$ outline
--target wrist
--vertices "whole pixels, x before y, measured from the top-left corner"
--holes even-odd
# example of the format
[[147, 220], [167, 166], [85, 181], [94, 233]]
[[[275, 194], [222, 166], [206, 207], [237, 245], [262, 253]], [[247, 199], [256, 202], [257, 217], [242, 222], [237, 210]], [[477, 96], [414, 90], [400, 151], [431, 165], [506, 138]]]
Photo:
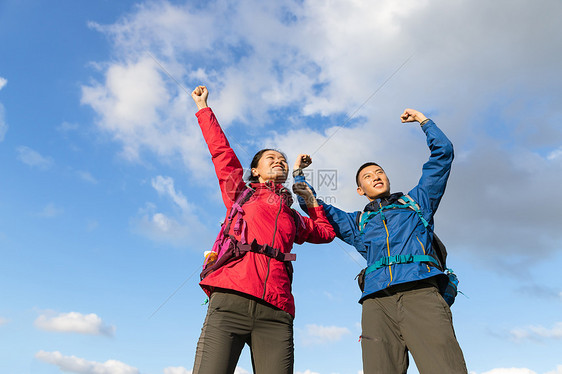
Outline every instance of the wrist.
[[293, 177], [296, 178], [298, 176], [304, 176], [304, 173], [302, 168], [295, 168], [293, 171]]
[[307, 208], [312, 208], [319, 207], [319, 203], [318, 202], [314, 196], [311, 196], [305, 199], [305, 200]]
[[420, 126], [426, 125], [425, 124], [429, 121], [431, 120], [428, 118], [426, 118], [420, 122]]

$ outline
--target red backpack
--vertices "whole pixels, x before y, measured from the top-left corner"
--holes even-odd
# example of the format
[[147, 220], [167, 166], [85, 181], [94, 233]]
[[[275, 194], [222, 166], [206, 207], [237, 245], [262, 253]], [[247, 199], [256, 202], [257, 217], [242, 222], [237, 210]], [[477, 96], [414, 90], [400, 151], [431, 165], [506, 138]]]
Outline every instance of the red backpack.
[[[241, 258], [248, 252], [253, 252], [263, 254], [274, 259], [285, 262], [286, 267], [289, 275], [289, 279], [292, 281], [293, 268], [291, 262], [296, 260], [296, 254], [283, 252], [266, 244], [260, 244], [254, 239], [251, 243], [247, 243], [246, 232], [247, 223], [243, 218], [244, 212], [242, 207], [251, 197], [255, 191], [252, 187], [247, 187], [238, 197], [232, 207], [227, 219], [222, 225], [216, 240], [211, 251], [206, 255], [200, 278], [202, 280], [208, 275], [217, 269], [230, 262]], [[233, 233], [240, 236], [240, 240], [230, 234], [230, 227], [234, 221]], [[293, 209], [293, 217], [297, 219]]]

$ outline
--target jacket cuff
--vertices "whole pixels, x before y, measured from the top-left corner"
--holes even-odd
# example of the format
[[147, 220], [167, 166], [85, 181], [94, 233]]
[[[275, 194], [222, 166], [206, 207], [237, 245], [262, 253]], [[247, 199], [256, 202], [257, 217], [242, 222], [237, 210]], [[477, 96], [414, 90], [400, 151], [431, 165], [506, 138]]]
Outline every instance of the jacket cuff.
[[195, 114], [197, 118], [205, 113], [210, 111], [212, 114], [212, 111], [210, 107], [206, 107], [201, 109]]
[[424, 121], [423, 125], [421, 125], [422, 130], [426, 133], [430, 127], [435, 126], [435, 123], [430, 119], [426, 119], [428, 120]]
[[321, 205], [317, 207], [309, 207], [308, 210], [308, 214], [310, 218], [314, 220], [320, 216], [326, 218], [326, 215], [323, 207]]

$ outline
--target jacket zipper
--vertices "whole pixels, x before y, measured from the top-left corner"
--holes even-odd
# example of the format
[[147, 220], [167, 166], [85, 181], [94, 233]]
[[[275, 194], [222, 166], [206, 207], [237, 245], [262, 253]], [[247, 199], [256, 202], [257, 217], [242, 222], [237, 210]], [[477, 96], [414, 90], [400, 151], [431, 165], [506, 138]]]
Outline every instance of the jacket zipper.
[[[278, 219], [282, 209], [283, 201], [282, 197], [280, 195], [280, 202], [279, 209], [276, 216], [275, 220], [273, 236], [272, 240], [271, 247], [274, 247], [275, 239], [277, 228]], [[263, 301], [265, 299], [267, 284], [270, 272], [270, 267], [271, 257], [268, 257], [267, 268], [266, 277], [264, 283], [264, 287], [262, 297]]]
[[[383, 223], [386, 231], [386, 235], [387, 251], [388, 257], [390, 257], [390, 252], [389, 237], [389, 233], [385, 218], [383, 218]], [[393, 279], [392, 269], [392, 265], [388, 265], [389, 269], [390, 276], [390, 280], [387, 286], [389, 286]]]
[[[387, 253], [389, 258], [391, 255], [390, 250], [389, 237], [389, 233], [387, 225], [386, 218], [383, 212], [382, 205], [379, 201], [380, 212], [381, 218], [386, 231], [386, 235]], [[388, 284], [386, 285], [389, 286], [392, 282], [393, 278], [392, 269], [392, 265], [387, 265], [389, 266], [390, 280]]]

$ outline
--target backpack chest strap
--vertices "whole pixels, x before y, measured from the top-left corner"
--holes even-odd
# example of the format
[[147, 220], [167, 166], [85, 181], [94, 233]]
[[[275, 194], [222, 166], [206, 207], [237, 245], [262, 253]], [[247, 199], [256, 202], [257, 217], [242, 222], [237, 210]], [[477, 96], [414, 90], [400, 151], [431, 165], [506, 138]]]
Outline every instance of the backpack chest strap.
[[435, 264], [438, 268], [440, 265], [436, 259], [431, 256], [427, 255], [399, 255], [393, 256], [384, 257], [380, 259], [373, 264], [366, 268], [365, 275], [383, 267], [392, 265], [408, 263], [419, 262], [429, 262]]
[[266, 244], [259, 244], [255, 239], [250, 243], [242, 243], [232, 238], [234, 242], [234, 251], [236, 256], [241, 255], [246, 252], [252, 252], [262, 254], [275, 259], [283, 262], [292, 261], [296, 261], [296, 254], [292, 253], [285, 253], [278, 249], [270, 246]]

